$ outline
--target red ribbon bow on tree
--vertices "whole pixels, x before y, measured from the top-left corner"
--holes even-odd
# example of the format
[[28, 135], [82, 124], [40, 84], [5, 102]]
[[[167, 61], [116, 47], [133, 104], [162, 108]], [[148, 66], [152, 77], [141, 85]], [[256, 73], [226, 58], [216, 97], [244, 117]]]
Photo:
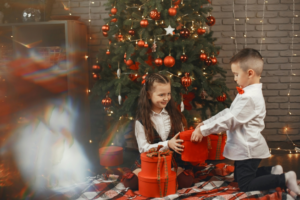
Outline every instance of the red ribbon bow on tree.
[[239, 94], [243, 94], [244, 92], [244, 90], [242, 88], [238, 87], [236, 87], [237, 90]]

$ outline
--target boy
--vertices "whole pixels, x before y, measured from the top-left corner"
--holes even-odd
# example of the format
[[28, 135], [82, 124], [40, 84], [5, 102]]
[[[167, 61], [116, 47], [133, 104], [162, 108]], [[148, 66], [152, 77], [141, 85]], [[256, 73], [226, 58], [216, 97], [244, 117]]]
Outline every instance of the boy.
[[295, 172], [291, 171], [284, 174], [281, 166], [279, 165], [272, 167], [258, 167], [262, 159], [270, 157], [269, 149], [265, 140], [261, 133], [265, 126], [264, 119], [266, 114], [265, 103], [262, 91], [262, 85], [260, 82], [260, 78], [263, 68], [263, 61], [261, 55], [257, 50], [247, 48], [242, 50], [232, 57], [230, 62], [235, 82], [241, 87], [237, 87], [239, 92], [229, 108], [227, 108], [211, 118], [200, 123], [192, 134], [191, 141], [197, 142], [202, 140], [202, 137], [211, 134], [227, 131], [227, 142], [224, 151], [224, 156], [229, 159], [234, 160], [235, 169], [234, 174], [235, 181], [237, 181], [240, 189], [245, 192], [250, 191], [275, 189], [276, 187], [287, 188], [299, 195], [300, 193], [297, 183], [297, 178]]

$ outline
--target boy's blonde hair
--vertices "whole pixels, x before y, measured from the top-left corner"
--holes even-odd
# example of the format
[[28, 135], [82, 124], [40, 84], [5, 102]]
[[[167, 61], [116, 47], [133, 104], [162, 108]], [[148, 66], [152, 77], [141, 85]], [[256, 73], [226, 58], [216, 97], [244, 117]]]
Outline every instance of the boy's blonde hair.
[[245, 72], [250, 69], [253, 69], [258, 76], [261, 76], [263, 69], [263, 63], [264, 63], [263, 59], [261, 55], [257, 50], [250, 48], [245, 48], [240, 51], [230, 59], [230, 64], [236, 63], [240, 63], [239, 64], [243, 71], [245, 71]]

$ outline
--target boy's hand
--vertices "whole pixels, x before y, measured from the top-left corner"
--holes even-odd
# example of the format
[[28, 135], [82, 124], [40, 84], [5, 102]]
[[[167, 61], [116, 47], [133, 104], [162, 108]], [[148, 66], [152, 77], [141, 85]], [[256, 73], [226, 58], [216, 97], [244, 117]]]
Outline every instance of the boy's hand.
[[201, 142], [203, 137], [203, 136], [200, 130], [200, 125], [198, 128], [198, 125], [192, 134], [191, 139], [192, 142]]
[[200, 129], [200, 125], [201, 126], [205, 124], [202, 122], [200, 123], [199, 123], [195, 129]]
[[168, 141], [168, 144], [169, 148], [173, 149], [173, 150], [179, 154], [181, 154], [181, 153], [183, 150], [184, 146], [180, 144], [184, 141], [180, 139], [177, 139], [178, 135], [179, 137], [180, 132], [176, 134], [172, 139]]

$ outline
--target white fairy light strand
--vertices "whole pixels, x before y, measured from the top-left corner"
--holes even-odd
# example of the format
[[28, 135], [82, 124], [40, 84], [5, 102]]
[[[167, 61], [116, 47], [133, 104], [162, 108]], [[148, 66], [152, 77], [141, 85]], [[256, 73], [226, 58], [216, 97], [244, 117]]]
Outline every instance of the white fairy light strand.
[[91, 1], [89, 1], [89, 24], [91, 21]]
[[[292, 48], [291, 62], [290, 77], [289, 90], [287, 95], [290, 96], [291, 90], [292, 76], [294, 75], [293, 70], [293, 61], [294, 53], [293, 49], [294, 43], [294, 35], [295, 35], [294, 31], [294, 27], [295, 13], [295, 4], [294, 0], [293, 1], [293, 11], [292, 26], [292, 41], [291, 50]], [[290, 108], [290, 101], [289, 99], [288, 106], [288, 114], [291, 115]]]
[[68, 1], [69, 15], [72, 15], [71, 10], [71, 0]]
[[266, 0], [264, 0], [263, 7], [263, 14], [261, 22], [262, 24], [262, 30], [261, 35], [262, 39], [261, 37], [260, 48], [260, 52], [261, 54], [262, 45], [262, 41], [265, 39], [263, 35], [264, 27], [264, 22], [265, 8]]
[[[290, 111], [290, 98], [291, 90], [292, 76], [294, 75], [293, 70], [293, 61], [294, 53], [293, 49], [294, 43], [294, 35], [295, 37], [294, 28], [295, 11], [295, 4], [294, 0], [293, 1], [293, 10], [292, 14], [293, 12], [292, 25], [292, 43], [291, 47], [292, 51], [290, 52], [292, 52], [291, 59], [291, 66], [290, 73], [289, 88], [288, 93], [287, 95], [289, 99], [288, 104], [288, 109], [287, 113], [288, 115], [292, 115], [292, 113]], [[289, 136], [288, 132], [288, 128], [285, 128], [285, 133], [287, 137], [293, 144], [295, 147], [295, 144]]]
[[269, 148], [270, 153], [272, 153], [272, 150], [279, 151], [288, 151], [291, 155], [294, 151], [296, 154], [300, 153], [300, 148], [296, 147], [293, 149], [282, 149], [279, 147], [277, 148]]
[[237, 48], [236, 33], [236, 27], [235, 22], [236, 18], [235, 20], [235, 14], [234, 1], [233, 2], [233, 11], [234, 25], [234, 37], [231, 37], [231, 39], [234, 39], [235, 43], [236, 52], [234, 53], [237, 53], [238, 52]]
[[247, 0], [244, 1], [246, 1], [245, 4], [245, 31], [244, 35], [245, 41], [245, 47], [247, 47], [247, 22], [248, 18], [247, 13]]

